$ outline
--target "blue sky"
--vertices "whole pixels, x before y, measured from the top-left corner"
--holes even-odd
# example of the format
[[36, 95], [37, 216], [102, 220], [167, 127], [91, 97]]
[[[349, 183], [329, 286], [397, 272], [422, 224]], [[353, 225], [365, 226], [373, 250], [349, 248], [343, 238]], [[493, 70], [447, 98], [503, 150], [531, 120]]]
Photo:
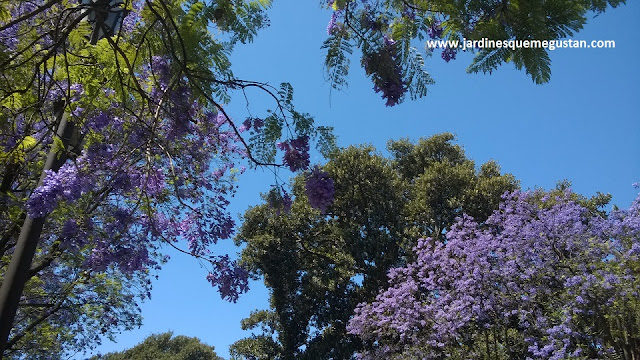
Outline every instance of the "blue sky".
[[[491, 75], [472, 75], [464, 73], [472, 58], [467, 54], [460, 54], [457, 60], [447, 63], [437, 55], [427, 59], [426, 67], [436, 81], [425, 98], [389, 108], [359, 67], [358, 57], [353, 59], [348, 88], [331, 92], [323, 71], [324, 52], [320, 49], [331, 12], [320, 8], [317, 1], [278, 0], [270, 11], [271, 27], [263, 30], [252, 44], [238, 47], [232, 58], [235, 76], [243, 79], [267, 82], [275, 86], [282, 82], [289, 82], [295, 87], [294, 100], [299, 110], [313, 114], [318, 125], [333, 126], [340, 146], [369, 143], [384, 151], [386, 140], [407, 137], [414, 140], [445, 131], [454, 133], [469, 157], [480, 164], [493, 158], [500, 164], [503, 171], [514, 174], [524, 188], [542, 187], [551, 189], [558, 180], [567, 179], [572, 182], [574, 191], [589, 196], [599, 191], [613, 194], [613, 203], [627, 208], [639, 191], [630, 185], [640, 180], [640, 75], [638, 38], [640, 34], [640, 4], [634, 1], [592, 19], [573, 39], [598, 40], [616, 40], [616, 49], [559, 49], [551, 52], [552, 78], [549, 84], [536, 85], [523, 73], [507, 63]], [[268, 292], [260, 282], [251, 283], [252, 289], [235, 304], [224, 302], [205, 280], [206, 271], [192, 258], [170, 252], [172, 259], [159, 274], [161, 279], [155, 281], [151, 300], [141, 305], [145, 323], [141, 329], [119, 335], [117, 343], [107, 342], [96, 350], [102, 353], [130, 348], [150, 334], [172, 330], [175, 334], [199, 337], [204, 342], [215, 346], [218, 354], [228, 359], [228, 345], [250, 334], [240, 329], [240, 322], [251, 310], [268, 306]], [[259, 193], [266, 191], [275, 182], [271, 172], [259, 169], [243, 174], [238, 195], [232, 200], [231, 211], [237, 215], [259, 202]], [[260, 116], [269, 105], [264, 96], [255, 91], [249, 93], [251, 115]], [[230, 114], [241, 120], [249, 115], [244, 98], [237, 97], [229, 106]], [[229, 240], [212, 249], [217, 253], [235, 253], [239, 250]], [[316, 154], [311, 162], [323, 162]], [[290, 174], [281, 172], [285, 179]]]

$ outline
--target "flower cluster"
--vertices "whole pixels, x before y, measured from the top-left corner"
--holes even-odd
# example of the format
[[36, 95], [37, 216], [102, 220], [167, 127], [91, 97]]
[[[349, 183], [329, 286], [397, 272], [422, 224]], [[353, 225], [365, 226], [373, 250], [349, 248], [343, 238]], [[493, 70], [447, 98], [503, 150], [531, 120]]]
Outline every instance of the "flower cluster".
[[300, 136], [295, 139], [277, 143], [278, 149], [284, 151], [283, 161], [285, 166], [288, 166], [291, 171], [294, 172], [302, 169], [306, 169], [309, 165], [309, 145], [307, 136]]
[[402, 16], [412, 21], [416, 19], [416, 11], [413, 7], [405, 6], [404, 7], [402, 12]]
[[[228, 210], [230, 201], [237, 190], [236, 176], [244, 171], [236, 162], [247, 158], [249, 146], [238, 134], [246, 130], [259, 139], [266, 120], [255, 118], [247, 119], [241, 126], [225, 115], [217, 101], [226, 96], [233, 82], [195, 83], [185, 73], [185, 64], [176, 67], [174, 50], [161, 41], [177, 36], [149, 23], [150, 16], [183, 21], [186, 8], [179, 6], [155, 7], [152, 14], [141, 9], [151, 3], [140, 0], [126, 1], [124, 21], [117, 37], [94, 46], [85, 39], [89, 25], [84, 20], [89, 6], [68, 2], [29, 0], [3, 3], [0, 36], [0, 52], [4, 57], [4, 89], [8, 91], [1, 115], [9, 121], [0, 125], [0, 169], [3, 176], [1, 228], [13, 232], [23, 212], [33, 218], [46, 218], [33, 264], [44, 264], [38, 275], [38, 300], [55, 304], [62, 295], [65, 309], [45, 316], [47, 324], [64, 324], [64, 332], [50, 331], [60, 343], [76, 342], [76, 333], [112, 334], [112, 327], [121, 329], [135, 323], [125, 318], [138, 300], [149, 296], [150, 283], [143, 285], [165, 260], [160, 249], [162, 244], [170, 244], [211, 264], [206, 280], [219, 289], [223, 298], [232, 301], [248, 290], [247, 273], [227, 257], [210, 257], [211, 245], [232, 236], [236, 226]], [[182, 51], [198, 55], [196, 61], [189, 61], [189, 70], [210, 74], [209, 79], [229, 79], [231, 73], [225, 57], [230, 47], [218, 52], [205, 51], [218, 42], [208, 37], [206, 21], [197, 21], [188, 28], [201, 40], [186, 44]], [[294, 171], [308, 167], [309, 137], [294, 135], [281, 145], [285, 164]], [[87, 317], [85, 304], [99, 303], [87, 297], [98, 295], [116, 302], [133, 293], [138, 297], [125, 303], [110, 303], [108, 308], [95, 306], [96, 313]], [[42, 166], [52, 143], [65, 163], [46, 172], [38, 184]], [[66, 136], [61, 140], [54, 137], [62, 114], [74, 128], [72, 153]], [[48, 310], [19, 310], [17, 323], [28, 324]], [[253, 34], [260, 26], [253, 23], [240, 30], [233, 26], [222, 30], [235, 37], [239, 31]], [[117, 53], [136, 60], [126, 64], [120, 63], [107, 55]], [[133, 42], [161, 44], [141, 49], [136, 58]], [[94, 320], [90, 316], [97, 318], [95, 327], [75, 328]], [[252, 18], [261, 10], [250, 7], [248, 16]], [[268, 135], [279, 139], [283, 133], [278, 129]], [[33, 296], [34, 289], [27, 287], [25, 297]], [[285, 210], [291, 206], [291, 198], [285, 197]], [[311, 133], [312, 124], [299, 132]], [[23, 329], [16, 325], [14, 333], [19, 335]], [[10, 254], [12, 247], [9, 243], [4, 255]], [[59, 60], [50, 63], [46, 61], [52, 56]], [[14, 237], [7, 232], [2, 237]]]
[[441, 26], [441, 22], [437, 20], [434, 20], [431, 24], [427, 31], [428, 34], [430, 38], [436, 39], [441, 37], [443, 32], [443, 28]]
[[330, 20], [327, 26], [327, 33], [328, 35], [332, 35], [342, 29], [342, 24], [338, 23], [338, 19], [341, 13], [341, 11], [340, 10], [332, 13]]
[[[35, 21], [33, 19], [29, 19], [25, 24], [15, 24], [1, 31], [0, 32], [0, 44], [4, 45], [9, 51], [16, 51], [19, 44], [19, 40], [24, 35], [22, 34], [27, 28], [35, 25]], [[37, 8], [38, 4], [33, 2], [17, 2], [9, 6], [11, 18], [13, 19], [31, 13]]]
[[407, 88], [402, 76], [402, 69], [398, 55], [395, 41], [389, 37], [385, 35], [383, 39], [383, 44], [377, 51], [363, 54], [362, 62], [366, 73], [371, 76], [374, 84], [374, 90], [377, 92], [382, 92], [382, 96], [386, 100], [386, 106], [393, 106], [399, 103], [402, 99], [407, 90]]
[[121, 29], [123, 34], [127, 34], [132, 32], [141, 24], [139, 24], [142, 20], [141, 12], [144, 5], [144, 0], [133, 0], [129, 2], [131, 3], [132, 11], [128, 12], [122, 21], [122, 25]]
[[457, 52], [457, 49], [448, 47], [443, 50], [441, 55], [442, 59], [446, 61], [446, 62], [450, 62], [451, 60], [455, 60]]
[[309, 200], [310, 205], [314, 208], [320, 210], [321, 213], [325, 213], [328, 207], [333, 203], [335, 190], [334, 189], [334, 181], [330, 178], [328, 173], [322, 170], [319, 166], [315, 166], [311, 173], [307, 176], [305, 184], [305, 192]]
[[[348, 326], [349, 332], [360, 336], [371, 347], [360, 355], [364, 359], [380, 356], [382, 350], [389, 359], [392, 354], [434, 359], [445, 353], [460, 351], [466, 356], [480, 358], [488, 347], [485, 336], [491, 336], [491, 341], [510, 351], [510, 358], [560, 359], [565, 358], [600, 358], [608, 352], [626, 353], [640, 344], [640, 332], [633, 314], [639, 304], [640, 278], [637, 271], [640, 243], [640, 196], [628, 211], [615, 211], [605, 218], [572, 201], [570, 193], [546, 200], [538, 193], [517, 192], [507, 196], [500, 208], [482, 226], [466, 215], [460, 218], [447, 234], [445, 244], [428, 238], [419, 240], [415, 250], [417, 259], [405, 267], [394, 269], [389, 273], [390, 288], [380, 293], [372, 304], [360, 304]], [[623, 341], [620, 334], [626, 334], [629, 340]]]
[[238, 128], [239, 132], [249, 131], [253, 129], [253, 132], [257, 132], [261, 131], [261, 130], [264, 125], [264, 120], [259, 118], [251, 118], [252, 117], [245, 119], [245, 120], [242, 124], [242, 125], [239, 129]]
[[207, 275], [207, 280], [211, 282], [212, 284], [220, 287], [220, 291], [222, 298], [234, 302], [236, 302], [240, 294], [248, 291], [248, 274], [246, 270], [238, 265], [236, 261], [231, 261], [228, 255], [218, 256], [215, 261], [216, 266], [215, 266], [214, 270]]
[[91, 176], [85, 172], [79, 171], [77, 166], [72, 163], [67, 163], [56, 172], [48, 170], [41, 186], [36, 189], [27, 202], [28, 215], [33, 218], [39, 218], [47, 215], [52, 212], [57, 205], [59, 200], [73, 201], [79, 198], [82, 194], [87, 192], [93, 188], [93, 180]]
[[19, 143], [19, 139], [25, 138], [25, 121], [24, 117], [21, 113], [20, 115], [16, 116], [15, 120], [13, 124], [5, 124], [0, 133], [0, 154], [3, 152], [12, 152]]

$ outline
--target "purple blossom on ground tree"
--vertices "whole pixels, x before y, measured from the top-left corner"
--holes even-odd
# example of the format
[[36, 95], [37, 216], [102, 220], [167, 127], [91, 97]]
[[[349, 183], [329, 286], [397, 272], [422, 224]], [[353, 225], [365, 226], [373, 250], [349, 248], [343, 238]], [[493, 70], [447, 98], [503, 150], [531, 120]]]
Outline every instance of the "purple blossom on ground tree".
[[640, 196], [636, 199], [628, 210], [614, 210], [608, 216], [580, 205], [570, 192], [551, 194], [536, 191], [506, 193], [502, 206], [486, 222], [479, 224], [467, 215], [462, 216], [446, 235], [446, 242], [435, 241], [430, 238], [420, 239], [415, 249], [417, 260], [389, 272], [390, 288], [379, 293], [374, 302], [359, 305], [348, 327], [350, 333], [359, 335], [368, 349], [360, 354], [361, 359], [418, 357], [428, 359], [464, 357], [506, 359], [590, 359], [611, 356], [635, 360], [640, 354], [640, 319], [638, 315], [640, 280]]

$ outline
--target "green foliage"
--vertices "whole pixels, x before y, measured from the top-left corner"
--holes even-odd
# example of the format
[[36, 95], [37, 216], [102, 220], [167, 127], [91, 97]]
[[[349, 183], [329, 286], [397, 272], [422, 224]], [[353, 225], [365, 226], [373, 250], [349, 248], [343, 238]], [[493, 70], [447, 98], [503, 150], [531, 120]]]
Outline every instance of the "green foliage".
[[19, 163], [23, 162], [25, 159], [26, 153], [30, 151], [37, 143], [36, 139], [30, 136], [26, 136], [17, 143], [15, 147], [11, 151], [7, 152], [0, 150], [0, 162]]
[[[607, 7], [607, 1], [586, 1], [582, 2], [570, 1], [514, 1], [506, 4], [502, 3], [489, 11], [491, 15], [476, 23], [474, 31], [464, 34], [467, 39], [474, 40], [479, 40], [483, 38], [498, 40], [524, 39], [547, 40], [555, 40], [570, 37], [583, 28], [589, 12], [603, 12]], [[551, 77], [551, 63], [547, 49], [541, 48], [489, 48], [479, 50], [467, 71], [475, 73], [479, 72], [490, 73], [498, 68], [502, 63], [513, 62], [515, 67], [519, 70], [523, 68], [536, 84], [547, 83]], [[616, 0], [608, 2], [613, 8], [625, 2]]]
[[346, 333], [345, 327], [357, 303], [373, 299], [379, 290], [387, 286], [387, 270], [405, 263], [412, 255], [411, 250], [417, 237], [442, 235], [452, 223], [455, 217], [463, 212], [471, 213], [482, 221], [498, 206], [501, 194], [518, 186], [512, 175], [502, 175], [496, 162], [485, 163], [476, 171], [473, 162], [467, 159], [461, 147], [452, 143], [454, 136], [446, 133], [420, 140], [417, 144], [404, 140], [389, 142], [390, 158], [383, 157], [370, 146], [351, 147], [333, 152], [323, 170], [328, 172], [335, 183], [335, 199], [324, 215], [311, 208], [305, 194], [304, 176], [298, 176], [292, 183], [294, 199], [289, 215], [270, 207], [269, 202], [249, 209], [244, 216], [244, 222], [236, 239], [238, 244], [247, 244], [242, 253], [242, 261], [255, 278], [262, 276], [271, 293], [269, 310], [256, 311], [242, 322], [242, 328], [257, 331], [252, 336], [237, 342], [231, 347], [235, 359], [348, 359], [360, 346], [359, 340]]
[[[126, 331], [141, 326], [140, 310], [133, 298], [136, 287], [144, 288], [143, 279], [126, 277], [121, 275], [92, 274], [85, 271], [76, 271], [68, 273], [64, 267], [58, 266], [62, 270], [58, 275], [59, 293], [52, 293], [46, 290], [51, 282], [49, 272], [44, 272], [43, 276], [34, 276], [27, 284], [23, 294], [23, 304], [19, 313], [21, 317], [15, 324], [13, 335], [10, 339], [10, 350], [5, 353], [6, 359], [50, 359], [67, 352], [70, 343], [89, 344], [95, 343], [98, 334], [113, 340], [114, 330]], [[38, 260], [35, 266], [39, 266], [57, 257], [56, 261], [63, 264], [75, 264], [79, 269], [82, 257], [71, 254], [62, 254], [53, 250]], [[63, 315], [59, 318], [54, 315], [58, 313]]]
[[349, 56], [353, 53], [352, 45], [348, 33], [343, 31], [338, 31], [325, 40], [322, 46], [322, 49], [326, 49], [327, 53], [325, 60], [325, 65], [326, 73], [333, 89], [339, 89], [347, 85], [346, 77], [347, 77], [349, 71], [350, 61]]
[[239, 0], [225, 0], [215, 2], [205, 10], [204, 14], [210, 21], [214, 22], [219, 29], [231, 33], [231, 43], [239, 42], [243, 43], [252, 42], [257, 33], [260, 29], [268, 25], [268, 19], [264, 10], [272, 5], [270, 0], [249, 1]]
[[249, 317], [241, 321], [241, 328], [244, 330], [251, 330], [260, 327], [262, 335], [253, 335], [249, 338], [240, 340], [234, 343], [230, 347], [231, 360], [237, 360], [249, 358], [255, 360], [272, 360], [277, 359], [282, 352], [282, 348], [273, 338], [274, 333], [279, 327], [278, 319], [276, 313], [272, 311], [261, 310], [259, 311], [252, 311]]
[[[589, 16], [602, 13], [609, 7], [615, 7], [624, 4], [625, 0], [560, 0], [552, 1], [534, 0], [498, 1], [473, 0], [469, 1], [445, 0], [387, 0], [362, 4], [356, 0], [332, 2], [333, 17], [330, 26], [329, 37], [322, 46], [326, 51], [325, 67], [333, 88], [345, 87], [352, 47], [351, 40], [361, 51], [364, 58], [368, 58], [377, 49], [384, 46], [384, 38], [392, 39], [398, 48], [403, 75], [403, 83], [412, 99], [427, 95], [426, 87], [433, 82], [424, 69], [423, 54], [417, 51], [418, 43], [427, 40], [489, 40], [558, 40], [570, 37], [583, 28]], [[551, 77], [550, 57], [546, 48], [484, 48], [468, 50], [477, 52], [467, 71], [471, 73], [495, 71], [501, 64], [512, 62], [517, 69], [524, 69], [536, 84], [547, 83]], [[443, 50], [426, 48], [426, 56]], [[441, 34], [434, 35], [433, 28], [441, 28]], [[328, 2], [322, 1], [328, 7]]]
[[321, 153], [323, 157], [328, 158], [337, 148], [337, 139], [333, 132], [333, 127], [319, 126], [316, 128], [317, 132], [316, 138], [317, 140], [317, 150]]
[[253, 155], [257, 160], [267, 164], [275, 161], [276, 151], [275, 145], [279, 139], [284, 126], [284, 120], [271, 111], [269, 116], [264, 119], [264, 127], [262, 131], [254, 134], [249, 140], [250, 147]]
[[255, 335], [249, 338], [239, 340], [230, 346], [231, 359], [234, 360], [248, 359], [255, 360], [276, 360], [280, 359], [278, 355], [282, 352], [280, 347], [271, 337], [262, 335], [256, 336]]
[[273, 97], [277, 99], [277, 108], [268, 110], [268, 116], [264, 118], [264, 123], [263, 128], [259, 131], [251, 131], [248, 143], [253, 159], [257, 165], [274, 163], [277, 152], [276, 145], [281, 138], [283, 133], [292, 134], [296, 134], [300, 137], [307, 137], [316, 141], [317, 148], [323, 154], [329, 154], [335, 147], [335, 138], [332, 127], [314, 126], [314, 119], [310, 114], [300, 112], [295, 108], [293, 99], [294, 91], [290, 83], [284, 83], [280, 84], [280, 88], [275, 92], [265, 84], [254, 83], [250, 86], [255, 86], [267, 91]]
[[293, 88], [291, 84], [287, 83], [282, 83], [278, 92], [279, 98], [279, 106], [281, 107], [280, 112], [283, 110], [290, 114], [291, 120], [291, 129], [287, 129], [303, 136], [309, 136], [313, 134], [315, 130], [313, 127], [313, 118], [308, 113], [300, 113], [295, 109], [293, 101]]
[[467, 69], [467, 72], [472, 73], [476, 73], [481, 72], [486, 73], [490, 73], [496, 70], [503, 62], [507, 62], [509, 58], [510, 53], [508, 48], [500, 48], [496, 49], [482, 49], [477, 52], [475, 57], [470, 65]]
[[466, 159], [463, 148], [456, 144], [450, 142], [456, 138], [452, 133], [442, 133], [430, 137], [426, 139], [420, 139], [417, 145], [412, 144], [408, 139], [403, 139], [396, 141], [390, 141], [387, 146], [392, 155], [396, 167], [400, 174], [406, 179], [413, 179], [419, 176], [427, 169], [436, 163], [446, 162], [454, 165], [463, 163]]
[[484, 219], [490, 215], [493, 210], [498, 208], [501, 196], [506, 191], [515, 189], [518, 183], [512, 175], [500, 175], [500, 169], [496, 162], [491, 161], [481, 165], [480, 170], [476, 173], [474, 162], [466, 158], [462, 146], [449, 144], [455, 137], [449, 133], [443, 133], [427, 139], [421, 139], [416, 146], [405, 140], [389, 142], [388, 147], [395, 159], [396, 168], [411, 185], [409, 189], [410, 193], [406, 208], [408, 226], [406, 231], [413, 238], [428, 236], [439, 238], [443, 235], [446, 229], [456, 218], [464, 213], [478, 219]]
[[413, 100], [427, 95], [427, 85], [433, 85], [435, 82], [430, 75], [424, 68], [424, 58], [416, 48], [410, 47], [407, 52], [406, 59], [406, 64], [404, 72], [411, 98]]
[[[605, 209], [610, 203], [612, 196], [609, 194], [598, 192], [593, 196], [589, 198], [571, 191], [572, 184], [567, 180], [557, 181], [555, 188], [547, 192], [547, 196], [543, 199], [542, 197], [536, 197], [540, 207], [549, 208], [559, 203], [557, 199], [566, 196], [566, 192], [570, 192], [569, 199], [574, 202], [587, 209], [594, 215], [598, 215], [602, 217], [608, 216], [608, 213]], [[542, 191], [544, 189], [537, 189]]]
[[116, 352], [103, 355], [94, 356], [89, 360], [189, 360], [223, 360], [214, 352], [214, 347], [202, 343], [198, 338], [183, 336], [173, 336], [172, 332], [150, 335], [144, 341], [130, 349], [120, 352]]

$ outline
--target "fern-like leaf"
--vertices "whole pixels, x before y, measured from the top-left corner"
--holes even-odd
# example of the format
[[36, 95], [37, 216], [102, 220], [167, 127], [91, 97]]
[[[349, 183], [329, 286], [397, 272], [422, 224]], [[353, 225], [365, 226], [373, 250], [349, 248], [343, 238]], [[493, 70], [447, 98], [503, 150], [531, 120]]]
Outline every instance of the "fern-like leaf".
[[422, 97], [427, 95], [427, 86], [434, 84], [434, 81], [428, 72], [424, 68], [424, 58], [416, 48], [410, 47], [407, 52], [406, 59], [406, 67], [405, 72], [406, 76], [405, 80], [412, 100]]
[[509, 50], [506, 48], [497, 48], [495, 49], [483, 49], [478, 52], [474, 58], [471, 64], [467, 69], [467, 73], [476, 73], [481, 72], [486, 73], [490, 73], [495, 70], [504, 62], [506, 62], [509, 57]]
[[527, 49], [517, 49], [512, 53], [514, 54], [513, 58], [515, 66], [519, 71], [523, 66], [527, 74], [531, 76], [532, 80], [537, 84], [547, 83], [550, 79], [551, 75], [551, 70], [550, 68], [551, 60], [546, 49], [542, 48], [531, 48]]
[[325, 61], [325, 69], [332, 88], [339, 89], [346, 86], [347, 82], [346, 78], [348, 74], [350, 62], [349, 57], [353, 52], [351, 43], [346, 33], [342, 31], [338, 31], [331, 35], [323, 44], [322, 49], [326, 49], [327, 53]]

